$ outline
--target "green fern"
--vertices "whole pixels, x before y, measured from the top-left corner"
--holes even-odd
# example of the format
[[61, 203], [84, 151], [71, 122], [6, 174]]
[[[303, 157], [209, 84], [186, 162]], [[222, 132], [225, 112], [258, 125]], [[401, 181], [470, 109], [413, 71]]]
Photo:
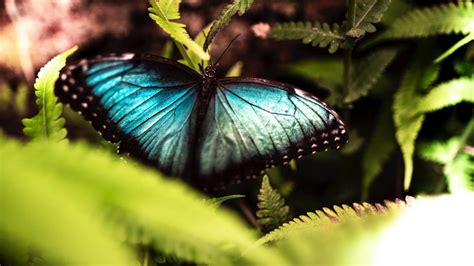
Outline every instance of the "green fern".
[[226, 6], [221, 12], [218, 18], [213, 22], [208, 35], [207, 36], [203, 46], [205, 51], [207, 51], [218, 32], [228, 25], [232, 17], [237, 13], [241, 16], [249, 9], [253, 2], [253, 0], [233, 0], [233, 3]]
[[345, 33], [345, 27], [335, 24], [331, 27], [326, 23], [321, 23], [317, 21], [313, 23], [309, 22], [289, 22], [277, 24], [273, 26], [268, 36], [271, 38], [278, 40], [303, 40], [303, 43], [321, 47], [321, 48], [328, 47], [329, 53], [334, 53], [341, 47], [345, 40], [344, 31]]
[[346, 35], [355, 38], [360, 38], [366, 34], [366, 32], [372, 33], [376, 31], [374, 24], [380, 22], [382, 18], [384, 13], [388, 8], [390, 4], [390, 0], [357, 0], [356, 3], [355, 14], [347, 19], [353, 18], [353, 21], [348, 21], [348, 25], [351, 25], [352, 27], [348, 29]]
[[350, 91], [346, 96], [344, 100], [345, 103], [351, 103], [355, 101], [361, 97], [367, 94], [373, 87], [381, 76], [390, 63], [394, 60], [397, 54], [397, 49], [385, 48], [387, 49], [381, 49], [374, 51], [367, 56], [356, 63], [351, 85], [352, 89]]
[[410, 202], [413, 198], [407, 197], [406, 201], [397, 200], [394, 202], [385, 200], [384, 205], [378, 204], [373, 205], [368, 203], [354, 203], [351, 207], [347, 205], [337, 206], [333, 206], [333, 209], [328, 208], [324, 208], [315, 212], [309, 212], [305, 215], [301, 215], [289, 222], [282, 225], [259, 239], [256, 243], [257, 246], [280, 240], [284, 238], [290, 234], [298, 231], [302, 231], [313, 228], [315, 229], [319, 228], [323, 228], [337, 222], [343, 222], [347, 220], [354, 220], [354, 218], [360, 218], [370, 214], [387, 212], [389, 210], [395, 208], [401, 208], [405, 206], [406, 202]]
[[131, 239], [136, 229], [142, 230], [137, 236], [136, 242], [149, 242], [152, 248], [165, 254], [171, 254], [182, 260], [203, 264], [226, 265], [243, 263], [261, 265], [268, 261], [273, 264], [286, 261], [270, 250], [258, 250], [242, 259], [241, 253], [254, 243], [255, 237], [236, 216], [221, 208], [217, 209], [202, 201], [202, 197], [179, 182], [163, 178], [154, 171], [146, 169], [135, 164], [125, 163], [110, 153], [87, 147], [83, 144], [66, 145], [38, 142], [25, 146], [15, 141], [4, 140], [0, 146], [0, 154], [8, 154], [2, 161], [0, 180], [2, 187], [2, 204], [0, 204], [1, 221], [0, 234], [15, 243], [30, 245], [40, 251], [49, 264], [74, 264], [87, 265], [94, 264], [133, 265], [134, 250], [120, 244], [120, 239]]
[[[410, 185], [413, 171], [413, 157], [416, 138], [424, 120], [424, 115], [417, 112], [418, 105], [421, 98], [420, 91], [428, 88], [437, 77], [439, 72], [439, 66], [430, 64], [433, 60], [427, 54], [418, 52], [415, 58], [412, 59], [412, 63], [407, 69], [401, 83], [400, 87], [394, 97], [393, 110], [394, 120], [396, 128], [396, 139], [401, 148], [403, 155], [405, 167], [404, 180], [404, 188], [408, 189]], [[422, 51], [428, 48], [422, 46], [417, 51]]]
[[436, 58], [434, 62], [437, 63], [441, 62], [443, 60], [452, 54], [460, 48], [465, 45], [469, 43], [474, 40], [474, 32], [473, 32], [463, 38], [451, 47], [437, 58]]
[[203, 48], [193, 41], [185, 29], [186, 25], [172, 21], [180, 18], [179, 7], [181, 0], [149, 0], [151, 7], [148, 9], [150, 18], [152, 18], [157, 24], [175, 40], [182, 55], [193, 68], [199, 71], [199, 67], [197, 66], [197, 62], [191, 61], [188, 54], [181, 45], [182, 45], [203, 60], [209, 60], [210, 58], [209, 54], [203, 50]]
[[457, 104], [463, 101], [474, 103], [474, 78], [461, 78], [457, 79], [454, 79], [438, 85], [430, 90], [431, 91], [418, 102], [417, 111], [423, 113], [432, 112], [443, 108]]
[[61, 116], [63, 107], [62, 104], [58, 103], [54, 94], [54, 85], [59, 76], [59, 72], [65, 65], [67, 57], [76, 51], [78, 47], [75, 47], [55, 57], [50, 61], [41, 69], [35, 82], [35, 93], [37, 97], [36, 103], [40, 112], [35, 116], [33, 118], [23, 119], [22, 122], [24, 126], [23, 133], [35, 140], [43, 140], [57, 142], [64, 140], [68, 131], [64, 128], [65, 120]]
[[388, 160], [390, 155], [395, 147], [395, 143], [394, 134], [395, 130], [391, 118], [391, 111], [388, 105], [385, 104], [379, 114], [375, 125], [376, 125], [371, 138], [363, 156], [363, 171], [364, 173], [362, 181], [362, 200], [367, 200], [368, 198], [370, 186], [377, 175], [379, 175], [383, 168], [384, 163]]
[[288, 220], [289, 207], [286, 205], [284, 200], [278, 192], [271, 187], [268, 176], [265, 175], [262, 180], [262, 182], [258, 198], [259, 201], [257, 205], [259, 209], [256, 214], [259, 219], [257, 220], [262, 227], [263, 231], [268, 231], [273, 229], [277, 227], [283, 223]]
[[238, 61], [233, 65], [230, 67], [225, 76], [228, 77], [237, 77], [241, 76], [242, 71], [243, 67], [243, 63], [242, 61]]
[[432, 7], [417, 9], [411, 11], [395, 20], [385, 32], [376, 39], [378, 40], [406, 38], [426, 37], [435, 35], [455, 33], [469, 34], [474, 32], [474, 7], [472, 1], [462, 1], [456, 4], [454, 3], [448, 3]]

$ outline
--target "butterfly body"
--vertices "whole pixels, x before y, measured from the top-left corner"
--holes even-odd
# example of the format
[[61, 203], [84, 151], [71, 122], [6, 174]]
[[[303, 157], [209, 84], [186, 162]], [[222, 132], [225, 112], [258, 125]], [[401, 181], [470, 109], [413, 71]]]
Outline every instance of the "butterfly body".
[[178, 176], [200, 187], [217, 187], [249, 178], [261, 176], [266, 168], [286, 163], [310, 153], [340, 147], [347, 142], [347, 133], [343, 123], [335, 112], [315, 97], [290, 85], [254, 78], [216, 78], [215, 65], [208, 66], [202, 75], [175, 61], [151, 55], [124, 54], [84, 60], [67, 66], [61, 73], [55, 89], [59, 99], [81, 113], [107, 140], [120, 143], [120, 150], [154, 166], [171, 176]]

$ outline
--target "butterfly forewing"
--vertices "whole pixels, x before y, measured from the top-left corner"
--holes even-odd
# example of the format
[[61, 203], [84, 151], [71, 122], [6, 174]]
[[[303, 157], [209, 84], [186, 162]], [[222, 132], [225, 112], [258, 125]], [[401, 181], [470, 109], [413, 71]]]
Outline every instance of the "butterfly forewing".
[[289, 160], [299, 158], [307, 154], [332, 148], [338, 148], [347, 142], [347, 134], [343, 123], [335, 112], [315, 97], [311, 95], [287, 85], [261, 79], [245, 78], [226, 78], [218, 81], [215, 97], [211, 101], [207, 114], [203, 122], [201, 134], [202, 140], [198, 146], [200, 176], [204, 179], [216, 179], [224, 183], [238, 180], [244, 177], [259, 176], [265, 168], [289, 162]]
[[120, 150], [130, 154], [157, 167], [166, 173], [173, 176], [183, 176], [188, 172], [191, 165], [192, 141], [194, 139], [196, 122], [197, 87], [201, 84], [199, 75], [190, 69], [173, 61], [151, 56], [124, 55], [119, 57], [115, 56], [103, 57], [90, 60], [83, 60], [64, 69], [56, 86], [56, 93], [63, 102], [70, 104], [73, 109], [82, 113], [106, 139], [115, 142], [120, 142]]

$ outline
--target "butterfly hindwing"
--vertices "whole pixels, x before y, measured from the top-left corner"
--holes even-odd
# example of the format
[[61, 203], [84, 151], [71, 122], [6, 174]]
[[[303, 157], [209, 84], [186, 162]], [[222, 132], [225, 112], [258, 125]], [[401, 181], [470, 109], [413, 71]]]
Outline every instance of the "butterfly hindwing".
[[138, 158], [154, 165], [169, 175], [178, 176], [183, 176], [187, 169], [191, 164], [191, 144], [195, 134], [196, 118], [195, 111], [197, 100], [196, 86], [200, 85], [200, 75], [188, 68], [173, 61], [148, 55], [138, 56], [131, 54], [119, 56], [111, 56], [81, 61], [77, 64], [70, 65], [61, 72], [60, 78], [56, 85], [56, 93], [62, 102], [68, 103], [75, 110], [81, 112], [84, 117], [92, 122], [93, 126], [108, 140], [120, 143], [120, 152], [128, 152]]
[[202, 140], [197, 147], [200, 177], [214, 179], [218, 176], [222, 183], [237, 181], [242, 177], [259, 176], [265, 168], [289, 162], [289, 160], [299, 158], [307, 154], [331, 148], [337, 149], [347, 142], [347, 134], [343, 123], [335, 112], [315, 97], [291, 86], [261, 79], [247, 78], [227, 78], [217, 80], [215, 97], [211, 100], [206, 117], [203, 122], [201, 134]]

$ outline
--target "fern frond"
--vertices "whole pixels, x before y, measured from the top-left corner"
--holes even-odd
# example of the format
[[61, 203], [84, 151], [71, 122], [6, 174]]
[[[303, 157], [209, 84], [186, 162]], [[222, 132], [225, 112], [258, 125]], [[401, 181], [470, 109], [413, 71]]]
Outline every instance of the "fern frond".
[[209, 32], [204, 43], [204, 50], [207, 51], [218, 32], [228, 25], [232, 17], [237, 13], [241, 16], [249, 9], [252, 4], [254, 0], [233, 0], [233, 3], [226, 6], [224, 8], [221, 12], [218, 18], [213, 22]]
[[460, 78], [445, 82], [431, 89], [427, 95], [420, 99], [417, 107], [417, 111], [422, 113], [431, 112], [450, 106], [457, 104], [463, 101], [474, 103], [474, 78]]
[[280, 240], [286, 237], [286, 236], [295, 232], [315, 228], [323, 228], [337, 222], [342, 222], [348, 220], [352, 220], [355, 218], [363, 217], [370, 214], [387, 212], [387, 210], [398, 208], [402, 208], [413, 199], [411, 197], [407, 197], [405, 201], [399, 200], [393, 201], [386, 201], [382, 204], [356, 203], [352, 204], [352, 207], [347, 205], [335, 206], [332, 209], [326, 208], [313, 212], [309, 212], [305, 215], [302, 215], [289, 222], [282, 225], [259, 239], [255, 244], [257, 246]]
[[335, 23], [331, 28], [329, 24], [316, 21], [315, 23], [307, 22], [292, 22], [280, 23], [273, 26], [268, 36], [271, 38], [278, 40], [303, 40], [303, 43], [321, 47], [321, 48], [328, 47], [329, 52], [332, 53], [336, 52], [341, 46], [345, 40], [344, 29], [345, 27]]
[[395, 131], [391, 117], [391, 110], [387, 104], [384, 104], [375, 124], [375, 129], [363, 156], [363, 171], [364, 173], [362, 181], [362, 200], [367, 200], [370, 186], [377, 175], [379, 175], [383, 168], [384, 164], [388, 159], [395, 147], [394, 131]]
[[354, 21], [349, 21], [347, 25], [352, 25], [352, 28], [348, 29], [346, 35], [355, 38], [359, 38], [365, 35], [366, 31], [370, 33], [377, 31], [373, 24], [379, 23], [381, 20], [385, 11], [387, 10], [390, 4], [390, 0], [357, 0], [356, 3], [356, 7], [355, 12]]
[[392, 49], [389, 48], [385, 49], [380, 49], [375, 51], [371, 53], [365, 58], [356, 63], [354, 72], [352, 80], [352, 88], [346, 96], [344, 100], [347, 104], [355, 101], [361, 97], [365, 95], [370, 91], [381, 76], [385, 70], [389, 65], [395, 58], [397, 54], [397, 49]]
[[209, 60], [210, 57], [208, 53], [204, 51], [202, 47], [192, 40], [185, 28], [186, 25], [172, 21], [180, 18], [179, 10], [180, 0], [149, 0], [151, 6], [152, 7], [148, 8], [150, 18], [151, 18], [166, 32], [177, 42], [185, 46], [189, 50], [196, 54], [200, 59], [205, 60]]
[[259, 201], [257, 205], [259, 209], [256, 214], [259, 219], [258, 220], [264, 231], [269, 231], [275, 228], [283, 223], [288, 220], [289, 207], [286, 205], [284, 200], [278, 192], [271, 187], [268, 176], [265, 175], [262, 180], [262, 183], [258, 197]]
[[[419, 52], [405, 72], [400, 87], [394, 97], [393, 110], [394, 120], [396, 128], [396, 138], [403, 155], [405, 168], [404, 179], [404, 188], [408, 189], [410, 184], [413, 171], [413, 157], [416, 138], [424, 120], [424, 115], [416, 111], [420, 100], [420, 96], [419, 91], [428, 87], [434, 82], [438, 75], [440, 66], [431, 64], [432, 61], [429, 55]], [[424, 50], [421, 46], [417, 51]]]
[[62, 104], [58, 103], [55, 95], [54, 94], [54, 85], [59, 76], [59, 71], [65, 66], [67, 58], [77, 50], [77, 46], [51, 59], [40, 71], [34, 85], [37, 98], [36, 103], [38, 107], [39, 111], [37, 115], [31, 118], [23, 119], [22, 122], [24, 126], [23, 133], [35, 140], [43, 140], [55, 142], [59, 142], [65, 139], [67, 132], [64, 127], [65, 121], [61, 116], [63, 107]]
[[392, 39], [426, 37], [435, 35], [457, 33], [468, 34], [474, 32], [474, 4], [470, 1], [461, 1], [458, 3], [448, 3], [426, 8], [412, 10], [394, 21], [390, 26], [377, 40]]

